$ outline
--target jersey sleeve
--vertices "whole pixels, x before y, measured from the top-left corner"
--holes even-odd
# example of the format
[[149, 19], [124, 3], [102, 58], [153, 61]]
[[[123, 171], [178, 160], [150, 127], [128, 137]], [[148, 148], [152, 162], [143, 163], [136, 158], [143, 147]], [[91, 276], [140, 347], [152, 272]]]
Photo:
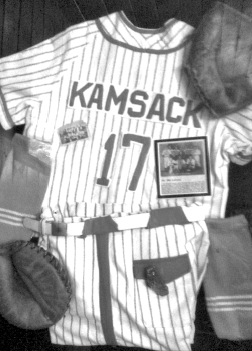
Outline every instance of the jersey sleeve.
[[225, 145], [225, 150], [230, 160], [231, 161], [239, 165], [244, 165], [252, 160], [252, 104], [248, 108], [244, 109], [239, 112], [232, 114], [224, 118], [224, 123], [226, 128]]
[[5, 57], [0, 59], [0, 123], [4, 129], [9, 129], [15, 125], [26, 124], [31, 114], [31, 110], [35, 108], [39, 109], [43, 99], [50, 98], [50, 94], [56, 81], [66, 68], [66, 62], [71, 60], [71, 55], [74, 56], [73, 50], [71, 48], [76, 46], [73, 42], [74, 40], [71, 27], [55, 36], [25, 50], [10, 56]]

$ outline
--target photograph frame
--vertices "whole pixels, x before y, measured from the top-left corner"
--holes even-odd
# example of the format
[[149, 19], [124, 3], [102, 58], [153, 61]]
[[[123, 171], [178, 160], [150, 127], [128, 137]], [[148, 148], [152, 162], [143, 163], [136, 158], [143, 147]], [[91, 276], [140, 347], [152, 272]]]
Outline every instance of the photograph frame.
[[155, 157], [157, 181], [157, 186], [158, 198], [190, 197], [201, 196], [207, 196], [211, 195], [210, 169], [207, 136], [200, 136], [198, 137], [193, 137], [169, 139], [155, 140]]

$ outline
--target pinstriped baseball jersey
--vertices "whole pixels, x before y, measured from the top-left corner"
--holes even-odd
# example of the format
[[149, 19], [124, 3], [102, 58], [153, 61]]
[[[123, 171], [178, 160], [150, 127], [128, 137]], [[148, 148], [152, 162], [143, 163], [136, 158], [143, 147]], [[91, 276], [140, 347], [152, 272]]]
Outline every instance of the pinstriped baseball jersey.
[[[147, 212], [151, 209], [198, 204], [204, 206], [206, 217], [224, 217], [228, 189], [227, 176], [230, 159], [239, 163], [247, 163], [251, 154], [251, 113], [250, 108], [221, 120], [214, 120], [198, 99], [184, 73], [183, 63], [187, 56], [193, 28], [182, 22], [171, 19], [162, 29], [148, 30], [133, 27], [122, 13], [115, 13], [97, 20], [75, 25], [64, 32], [25, 51], [0, 60], [1, 107], [0, 116], [1, 123], [6, 130], [14, 124], [25, 124], [25, 135], [30, 138], [50, 143], [52, 147], [52, 172], [42, 208], [42, 217], [62, 221], [66, 218], [98, 217], [111, 214]], [[106, 272], [110, 278], [110, 307], [113, 335], [104, 335], [101, 314], [103, 300], [99, 294], [100, 283], [99, 272], [103, 267], [102, 240], [89, 235], [86, 239], [48, 237], [44, 239], [44, 244], [50, 246], [54, 254], [64, 260], [70, 272], [75, 293], [68, 314], [50, 331], [53, 343], [80, 345], [104, 344], [110, 340], [122, 345], [143, 347], [160, 350], [189, 350], [193, 340], [196, 293], [204, 273], [208, 243], [207, 231], [204, 223], [196, 222], [186, 225], [167, 226], [151, 229], [137, 229], [109, 234], [103, 248], [108, 254], [110, 264]], [[211, 176], [211, 196], [158, 197], [154, 141], [206, 137], [209, 149]], [[174, 258], [180, 259], [183, 254], [188, 254], [191, 269], [189, 273], [177, 276], [168, 284], [169, 295], [161, 298], [146, 286], [143, 279], [132, 276], [134, 262]], [[167, 261], [162, 261], [162, 266], [169, 267]]]
[[[2, 100], [1, 123], [6, 129], [15, 124], [26, 123], [25, 134], [30, 137], [53, 143], [54, 153], [54, 166], [44, 206], [54, 210], [58, 206], [61, 213], [67, 211], [81, 213], [83, 203], [140, 205], [161, 206], [188, 205], [196, 201], [205, 205], [207, 217], [220, 217], [224, 215], [228, 189], [227, 180], [227, 170], [230, 159], [244, 162], [246, 154], [251, 154], [250, 131], [249, 127], [251, 114], [249, 108], [241, 113], [221, 120], [213, 120], [197, 99], [181, 68], [190, 44], [191, 27], [181, 22], [170, 20], [162, 30], [137, 30], [130, 25], [122, 15], [114, 14], [96, 21], [92, 21], [74, 26], [53, 38], [23, 52], [1, 60], [1, 86]], [[153, 140], [191, 137], [207, 135], [210, 152], [211, 180], [212, 196], [190, 198], [157, 199]], [[58, 134], [58, 128], [82, 120], [87, 126], [89, 137], [77, 143], [71, 143], [61, 146]], [[133, 188], [129, 186], [135, 177]]]

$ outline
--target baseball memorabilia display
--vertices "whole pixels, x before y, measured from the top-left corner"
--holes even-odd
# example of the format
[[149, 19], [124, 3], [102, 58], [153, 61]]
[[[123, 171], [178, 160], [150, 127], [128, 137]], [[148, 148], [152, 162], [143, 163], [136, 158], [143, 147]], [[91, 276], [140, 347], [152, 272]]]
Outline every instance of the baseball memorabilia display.
[[[97, 345], [118, 345], [156, 350], [189, 351], [193, 342], [196, 297], [206, 271], [209, 240], [205, 218], [224, 218], [228, 189], [228, 167], [231, 160], [240, 164], [248, 163], [252, 156], [251, 111], [249, 107], [225, 118], [216, 119], [200, 100], [184, 69], [190, 50], [194, 29], [189, 25], [175, 19], [169, 20], [162, 28], [149, 30], [133, 26], [121, 11], [98, 19], [75, 25], [54, 37], [24, 51], [0, 60], [1, 88], [0, 121], [5, 130], [19, 124], [25, 124], [24, 135], [29, 140], [36, 140], [50, 145], [51, 174], [41, 208], [41, 218], [23, 216], [23, 227], [40, 235], [39, 244], [63, 262], [70, 276], [73, 292], [69, 308], [58, 322], [50, 328], [52, 344], [84, 346]], [[158, 180], [165, 183], [164, 190], [158, 188]], [[183, 190], [174, 190], [181, 181]]]

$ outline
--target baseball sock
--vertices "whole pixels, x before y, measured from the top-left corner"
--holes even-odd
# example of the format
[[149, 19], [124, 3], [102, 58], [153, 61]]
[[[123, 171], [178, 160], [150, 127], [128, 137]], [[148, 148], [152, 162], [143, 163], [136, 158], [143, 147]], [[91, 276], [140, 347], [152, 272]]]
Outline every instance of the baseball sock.
[[36, 140], [30, 139], [19, 134], [15, 134], [12, 140], [12, 148], [8, 155], [3, 168], [0, 180], [0, 243], [3, 244], [6, 242], [14, 240], [31, 240], [32, 232], [23, 226], [23, 219], [26, 217], [35, 218], [39, 218], [42, 203], [49, 179], [50, 173], [50, 145]]
[[239, 215], [233, 217], [222, 219], [210, 219], [206, 221], [209, 231], [210, 243], [209, 256], [209, 261], [204, 281], [204, 288], [205, 292], [207, 309], [216, 334], [219, 338], [233, 340], [247, 340], [252, 338], [252, 328], [251, 330], [252, 319], [252, 241], [247, 220], [244, 215]]

